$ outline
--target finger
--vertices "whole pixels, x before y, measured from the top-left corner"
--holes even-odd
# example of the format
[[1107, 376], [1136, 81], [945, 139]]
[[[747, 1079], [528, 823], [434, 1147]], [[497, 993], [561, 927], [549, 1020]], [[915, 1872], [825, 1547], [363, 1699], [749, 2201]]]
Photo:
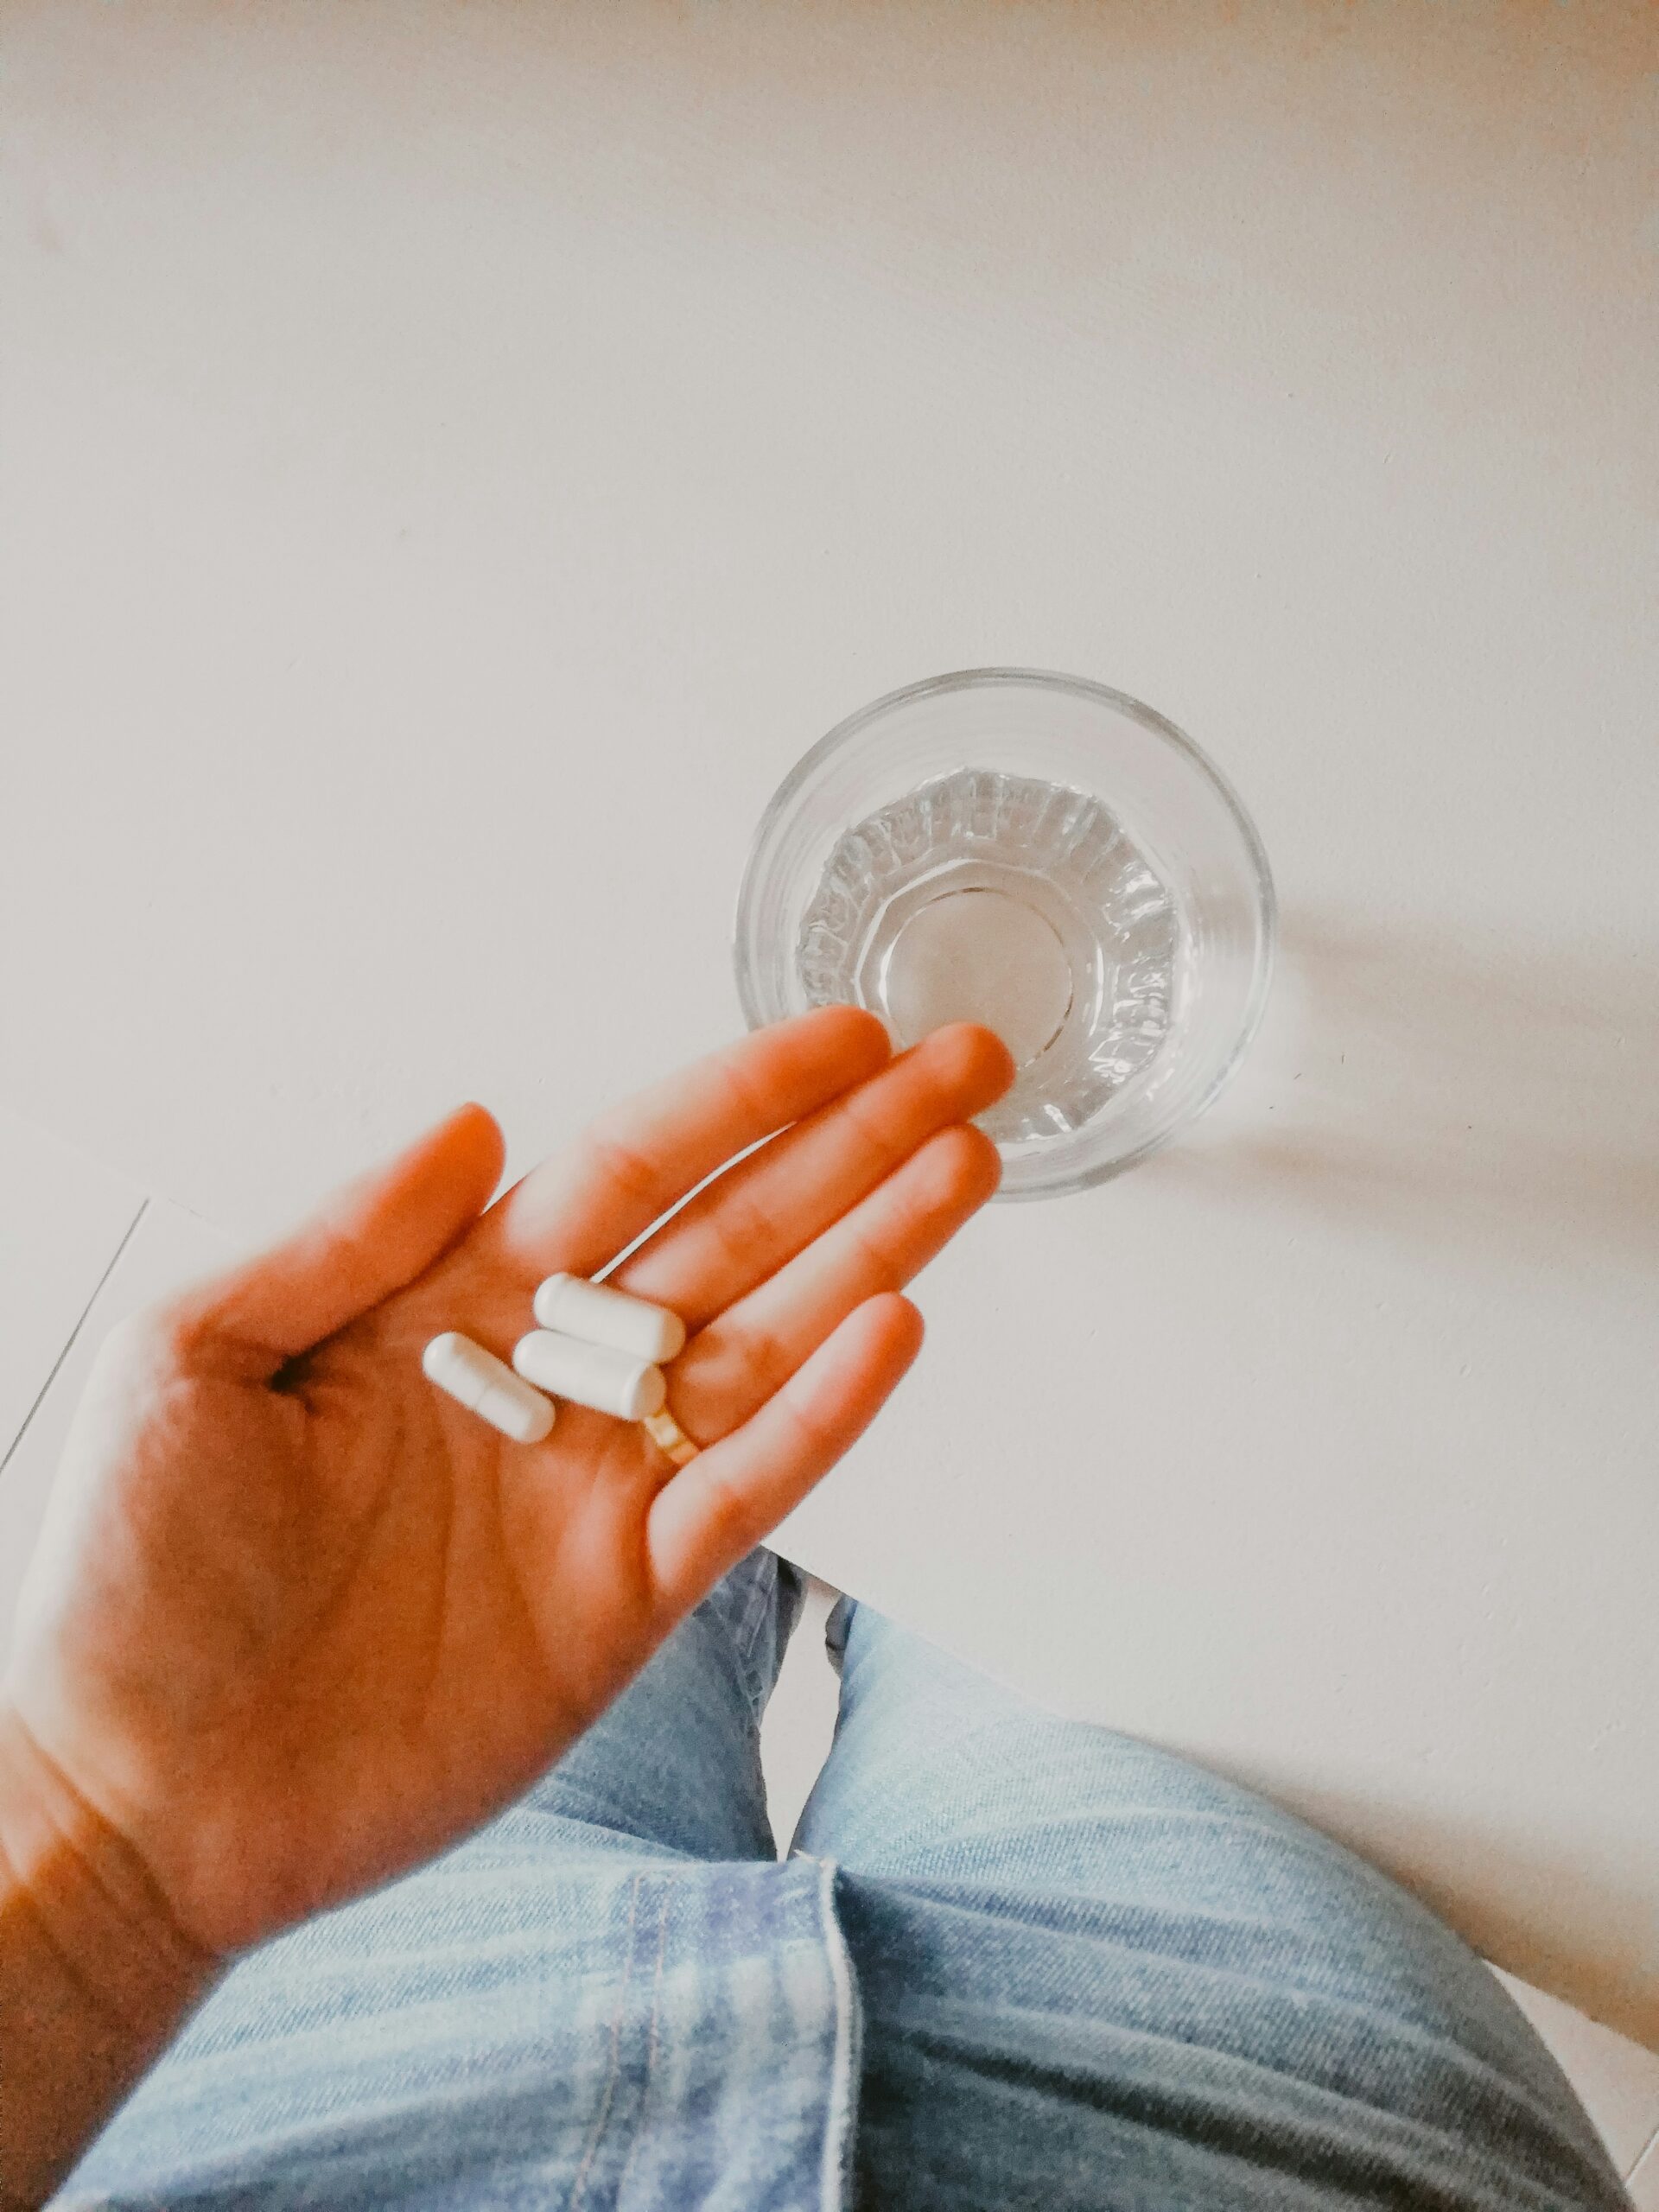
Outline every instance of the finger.
[[601, 1268], [665, 1211], [737, 1154], [810, 1113], [882, 1065], [891, 1051], [886, 1032], [873, 1015], [851, 1007], [832, 1007], [760, 1031], [668, 1079], [612, 1112], [579, 1140], [570, 1153], [537, 1168], [498, 1203], [480, 1230], [480, 1256], [526, 1276], [560, 1269], [587, 1275]]
[[969, 1120], [1000, 1097], [1014, 1074], [1008, 1052], [991, 1032], [966, 1023], [944, 1027], [700, 1192], [615, 1277], [620, 1287], [671, 1307], [696, 1329], [773, 1274], [943, 1128]]
[[922, 1318], [903, 1297], [888, 1294], [868, 1301], [852, 1313], [796, 1374], [744, 1426], [690, 1462], [656, 1496], [647, 1519], [647, 1553], [658, 1597], [676, 1614], [689, 1609], [804, 1497], [861, 1434], [913, 1361], [922, 1344]]
[[754, 1414], [853, 1311], [880, 1293], [897, 1291], [913, 1278], [995, 1190], [1001, 1166], [995, 1145], [978, 1130], [960, 1126], [938, 1133], [878, 1187], [775, 1275], [703, 1329], [671, 1370], [674, 1416], [695, 1442], [721, 1437]]
[[390, 1161], [342, 1188], [308, 1222], [275, 1248], [182, 1294], [167, 1308], [168, 1321], [192, 1349], [211, 1343], [234, 1350], [255, 1375], [269, 1375], [417, 1278], [478, 1220], [500, 1175], [504, 1150], [500, 1130], [485, 1108], [465, 1105]]

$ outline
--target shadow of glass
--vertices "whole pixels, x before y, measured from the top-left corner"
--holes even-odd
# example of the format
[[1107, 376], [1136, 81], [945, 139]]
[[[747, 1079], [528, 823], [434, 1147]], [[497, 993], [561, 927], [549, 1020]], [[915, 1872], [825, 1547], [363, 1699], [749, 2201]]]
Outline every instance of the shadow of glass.
[[1513, 1262], [1550, 1264], [1585, 1255], [1659, 1267], [1659, 952], [1625, 943], [1551, 947], [1464, 939], [1450, 930], [1380, 930], [1341, 914], [1303, 912], [1286, 918], [1274, 1010], [1242, 1083], [1273, 1098], [1249, 1133], [1196, 1144], [1171, 1154], [1167, 1172], [1188, 1178], [1248, 1182], [1419, 1242], [1427, 1238]]

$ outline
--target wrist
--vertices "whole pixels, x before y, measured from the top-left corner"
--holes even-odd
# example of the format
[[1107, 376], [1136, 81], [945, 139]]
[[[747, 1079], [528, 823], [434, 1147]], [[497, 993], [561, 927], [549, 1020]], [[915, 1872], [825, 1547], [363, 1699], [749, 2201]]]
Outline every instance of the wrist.
[[219, 1961], [185, 1935], [137, 1852], [72, 1783], [10, 1705], [0, 1700], [0, 1884], [10, 1910], [26, 1912], [97, 2005], [116, 2020], [140, 2031], [160, 2014], [175, 2015], [195, 2002], [219, 1971]]
[[5, 2050], [0, 2059], [0, 2209], [41, 2202], [117, 2104], [127, 2094], [210, 1986], [219, 1964], [180, 1931], [138, 1854], [70, 1783], [12, 1708], [0, 1703], [0, 2018], [5, 2021]]

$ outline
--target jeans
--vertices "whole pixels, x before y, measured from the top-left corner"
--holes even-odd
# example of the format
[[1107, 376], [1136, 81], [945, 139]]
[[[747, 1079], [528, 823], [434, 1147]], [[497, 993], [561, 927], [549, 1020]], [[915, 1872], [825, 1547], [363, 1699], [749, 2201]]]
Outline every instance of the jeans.
[[759, 1551], [706, 1599], [607, 1713], [515, 1808], [429, 1866], [265, 1946], [237, 1966], [76, 2170], [63, 2205], [473, 2207], [801, 2209], [1290, 2212], [1364, 2206], [1484, 2212], [1623, 2206], [1623, 2190], [1564, 2077], [1496, 1980], [1459, 1940], [1382, 1876], [1292, 1817], [1178, 1758], [1110, 1731], [1051, 1718], [864, 1607], [842, 1600], [829, 1627], [842, 1681], [836, 1738], [787, 1860], [776, 1860], [759, 1759], [758, 1724], [800, 1605], [794, 1572]]

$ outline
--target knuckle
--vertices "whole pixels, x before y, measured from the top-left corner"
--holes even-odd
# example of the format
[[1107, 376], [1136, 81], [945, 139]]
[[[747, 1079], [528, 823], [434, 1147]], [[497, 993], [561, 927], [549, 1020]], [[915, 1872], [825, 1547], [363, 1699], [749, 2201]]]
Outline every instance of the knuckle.
[[943, 1132], [929, 1148], [923, 1163], [921, 1198], [925, 1206], [932, 1210], [952, 1203], [962, 1194], [976, 1157], [969, 1131], [952, 1129]]
[[828, 1456], [832, 1440], [830, 1431], [811, 1408], [787, 1390], [779, 1394], [773, 1402], [793, 1433], [796, 1457], [812, 1464]]
[[[904, 1278], [885, 1240], [867, 1226], [855, 1223], [846, 1224], [846, 1234], [861, 1295], [867, 1295], [898, 1288]], [[902, 1234], [905, 1224], [899, 1224]]]
[[842, 1102], [841, 1109], [856, 1145], [863, 1151], [871, 1166], [883, 1168], [902, 1155], [904, 1142], [901, 1131], [894, 1127], [880, 1097], [854, 1093]]
[[763, 1396], [771, 1395], [785, 1382], [798, 1363], [795, 1349], [776, 1326], [762, 1325], [746, 1337], [743, 1356], [743, 1369], [751, 1393]]
[[788, 1076], [789, 1068], [769, 1076], [741, 1057], [728, 1063], [725, 1071], [726, 1085], [732, 1107], [746, 1124], [760, 1131], [774, 1128], [784, 1108], [784, 1097], [788, 1087], [787, 1080], [779, 1080], [779, 1075]]
[[768, 1249], [772, 1235], [772, 1221], [762, 1205], [741, 1185], [716, 1197], [707, 1217], [709, 1228], [723, 1258], [735, 1268], [747, 1265]]
[[785, 1335], [771, 1325], [745, 1323], [741, 1329], [716, 1325], [698, 1339], [696, 1356], [676, 1366], [674, 1391], [677, 1416], [685, 1427], [689, 1418], [699, 1431], [711, 1429], [722, 1433], [739, 1424], [789, 1378], [798, 1358]]
[[609, 1184], [626, 1197], [657, 1205], [662, 1177], [645, 1154], [626, 1141], [598, 1129], [589, 1129], [578, 1142], [578, 1166], [582, 1179]]
[[705, 1475], [698, 1516], [715, 1534], [722, 1547], [747, 1550], [760, 1531], [754, 1503], [741, 1487], [721, 1474], [714, 1471]]

